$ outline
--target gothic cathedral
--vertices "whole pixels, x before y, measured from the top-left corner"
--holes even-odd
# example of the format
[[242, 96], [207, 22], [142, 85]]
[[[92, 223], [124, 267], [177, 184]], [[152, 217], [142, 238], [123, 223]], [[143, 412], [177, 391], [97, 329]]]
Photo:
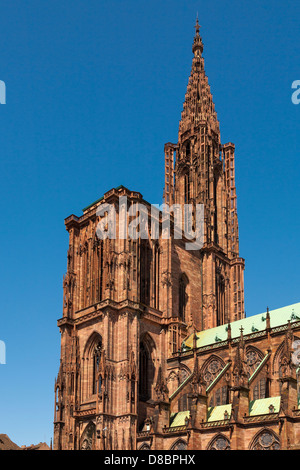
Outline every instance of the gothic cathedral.
[[[66, 274], [63, 281], [64, 298], [62, 318], [58, 320], [61, 337], [60, 369], [55, 383], [54, 450], [81, 450], [270, 449], [297, 448], [300, 432], [300, 411], [298, 407], [298, 371], [293, 346], [297, 341], [296, 332], [300, 332], [300, 303], [245, 318], [244, 307], [244, 259], [240, 257], [235, 176], [235, 147], [233, 143], [221, 144], [219, 124], [204, 66], [203, 45], [197, 20], [192, 52], [192, 65], [179, 126], [178, 142], [165, 144], [165, 184], [163, 196], [165, 205], [203, 206], [203, 244], [200, 249], [186, 250], [186, 237], [163, 236], [161, 211], [156, 212], [157, 237], [132, 237], [121, 236], [132, 218], [123, 216], [130, 208], [142, 206], [151, 210], [151, 206], [140, 193], [121, 186], [110, 190], [102, 197], [84, 209], [80, 217], [71, 214], [65, 221], [69, 237]], [[116, 237], [98, 237], [99, 210], [108, 206], [114, 209]]]

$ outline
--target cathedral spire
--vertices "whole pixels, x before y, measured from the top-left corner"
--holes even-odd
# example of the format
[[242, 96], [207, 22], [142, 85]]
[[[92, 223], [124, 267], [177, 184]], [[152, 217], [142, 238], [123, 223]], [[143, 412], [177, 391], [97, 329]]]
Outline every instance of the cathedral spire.
[[179, 144], [182, 139], [182, 135], [189, 131], [194, 132], [196, 127], [202, 123], [207, 123], [216, 134], [219, 134], [219, 125], [208, 80], [204, 70], [203, 45], [202, 39], [200, 35], [200, 25], [197, 17], [195, 28], [196, 32], [194, 38], [192, 49], [194, 56], [192, 62], [192, 68], [188, 83], [179, 129]]

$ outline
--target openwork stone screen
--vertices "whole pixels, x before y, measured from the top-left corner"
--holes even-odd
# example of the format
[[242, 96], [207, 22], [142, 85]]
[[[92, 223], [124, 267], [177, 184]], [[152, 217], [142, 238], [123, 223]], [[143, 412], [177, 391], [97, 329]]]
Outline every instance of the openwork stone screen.
[[256, 350], [252, 349], [251, 349], [247, 351], [246, 356], [248, 373], [248, 377], [249, 379], [254, 372], [261, 362], [262, 358]]
[[215, 359], [211, 361], [207, 366], [204, 373], [204, 379], [205, 381], [207, 386], [210, 385], [217, 376], [221, 371], [223, 367], [221, 362], [216, 359]]

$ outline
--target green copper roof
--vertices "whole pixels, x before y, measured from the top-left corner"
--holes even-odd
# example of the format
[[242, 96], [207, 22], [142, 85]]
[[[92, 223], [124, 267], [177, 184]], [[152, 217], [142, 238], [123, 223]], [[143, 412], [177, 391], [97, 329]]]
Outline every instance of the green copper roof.
[[[269, 414], [270, 412], [269, 406], [273, 405], [274, 409], [274, 413], [278, 413], [280, 410], [281, 396], [273, 397], [262, 399], [254, 400], [250, 402], [249, 407], [249, 416], [255, 416]], [[224, 416], [226, 410], [228, 414], [228, 418], [230, 418], [232, 409], [232, 404], [223, 405], [212, 407], [208, 407], [208, 413], [207, 422], [221, 421], [225, 419]]]
[[232, 405], [230, 404], [225, 404], [227, 405], [223, 405], [212, 407], [208, 407], [208, 414], [207, 421], [210, 422], [216, 421], [220, 421], [225, 419], [224, 415], [227, 410], [228, 415], [228, 419], [229, 419], [231, 415]]
[[[231, 338], [238, 338], [240, 335], [240, 328], [243, 327], [243, 334], [246, 335], [253, 333], [257, 331], [262, 331], [266, 329], [266, 312], [260, 314], [251, 316], [231, 323]], [[272, 328], [287, 324], [288, 320], [292, 322], [300, 320], [300, 303], [296, 303], [291, 305], [270, 311], [270, 324]], [[227, 340], [227, 325], [222, 325], [217, 327], [202, 331], [197, 332], [197, 348]], [[193, 348], [193, 334], [182, 344], [182, 350], [191, 349]]]
[[186, 423], [185, 424], [185, 419], [190, 417], [190, 411], [181, 411], [183, 412], [172, 413], [170, 417], [170, 423], [171, 421], [170, 427], [184, 426]]
[[261, 399], [254, 400], [250, 402], [249, 407], [249, 415], [252, 416], [263, 415], [271, 413], [269, 409], [270, 405], [274, 405], [274, 412], [277, 413], [280, 411], [281, 396], [276, 396], [278, 397], [273, 397]]

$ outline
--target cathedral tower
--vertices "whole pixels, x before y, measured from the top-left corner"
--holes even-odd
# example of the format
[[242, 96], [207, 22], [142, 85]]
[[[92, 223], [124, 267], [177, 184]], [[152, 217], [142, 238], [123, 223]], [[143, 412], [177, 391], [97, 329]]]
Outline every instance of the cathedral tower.
[[239, 243], [235, 175], [235, 146], [231, 142], [221, 146], [220, 128], [204, 66], [203, 43], [199, 32], [200, 28], [197, 18], [196, 31], [192, 48], [193, 56], [191, 73], [189, 79], [180, 124], [177, 144], [168, 143], [165, 147], [165, 185], [164, 198], [166, 204], [190, 204], [194, 207], [198, 204], [204, 204], [204, 248], [202, 254], [204, 275], [203, 296], [205, 321], [203, 327], [208, 328], [244, 317], [244, 287], [243, 280], [244, 260], [239, 257]]

